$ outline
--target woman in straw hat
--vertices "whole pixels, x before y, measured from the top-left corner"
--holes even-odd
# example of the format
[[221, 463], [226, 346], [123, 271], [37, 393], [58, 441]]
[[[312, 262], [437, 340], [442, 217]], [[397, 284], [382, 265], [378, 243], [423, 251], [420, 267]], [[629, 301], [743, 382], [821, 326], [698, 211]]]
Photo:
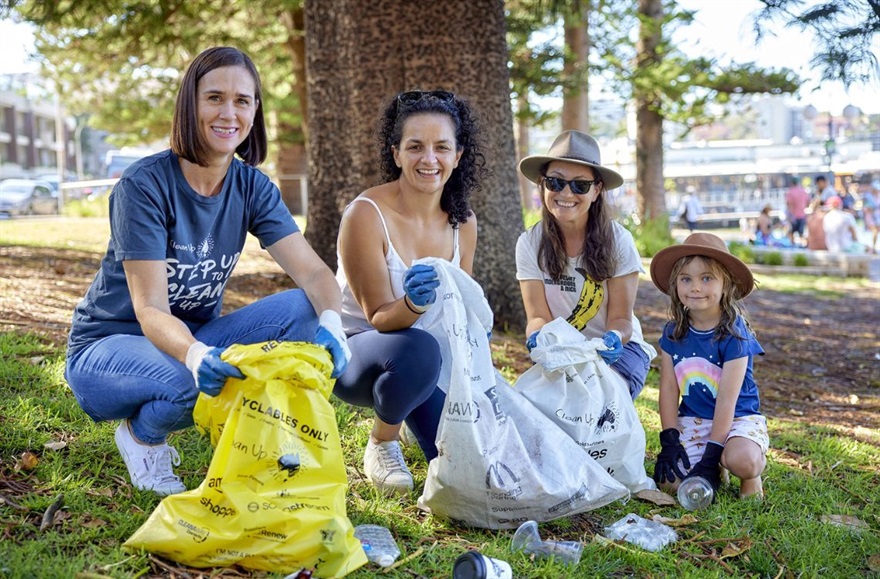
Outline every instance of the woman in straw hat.
[[660, 439], [662, 449], [657, 458], [654, 474], [655, 481], [676, 488], [682, 479], [697, 476], [705, 477], [717, 492], [720, 483], [720, 465], [741, 479], [740, 496], [763, 495], [761, 476], [769, 443], [765, 418], [760, 414], [758, 390], [753, 377], [753, 357], [765, 353], [751, 331], [740, 303], [754, 288], [753, 277], [748, 267], [729, 252], [721, 239], [709, 233], [694, 233], [681, 244], [665, 248], [653, 257], [650, 270], [653, 283], [671, 298], [671, 321], [666, 324], [661, 337], [661, 370], [659, 404], [662, 429]]
[[643, 338], [639, 322], [633, 313], [641, 262], [631, 234], [622, 226], [612, 220], [605, 193], [624, 182], [620, 174], [601, 165], [599, 146], [591, 136], [577, 131], [565, 131], [556, 138], [547, 155], [525, 157], [518, 166], [524, 176], [539, 186], [542, 202], [542, 220], [521, 235], [516, 246], [517, 273], [527, 316], [527, 347], [532, 350], [542, 326], [561, 316], [588, 338], [603, 338], [608, 349], [599, 353], [627, 381], [633, 400], [643, 388], [650, 362], [657, 353]]

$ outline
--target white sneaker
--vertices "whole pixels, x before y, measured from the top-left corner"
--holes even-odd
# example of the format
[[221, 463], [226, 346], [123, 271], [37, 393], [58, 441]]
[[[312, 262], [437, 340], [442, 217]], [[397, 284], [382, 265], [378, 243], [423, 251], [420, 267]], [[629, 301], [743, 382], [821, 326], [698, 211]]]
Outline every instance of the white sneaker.
[[132, 483], [136, 488], [144, 490], [151, 490], [160, 495], [164, 496], [184, 492], [186, 488], [178, 476], [173, 473], [172, 466], [180, 465], [180, 458], [175, 448], [165, 444], [151, 446], [142, 444], [135, 440], [129, 429], [127, 421], [123, 420], [115, 432], [115, 441], [128, 470]]
[[413, 478], [405, 463], [398, 441], [388, 441], [375, 444], [370, 439], [365, 450], [364, 461], [364, 471], [368, 479], [381, 491], [386, 494], [405, 494], [413, 489]]

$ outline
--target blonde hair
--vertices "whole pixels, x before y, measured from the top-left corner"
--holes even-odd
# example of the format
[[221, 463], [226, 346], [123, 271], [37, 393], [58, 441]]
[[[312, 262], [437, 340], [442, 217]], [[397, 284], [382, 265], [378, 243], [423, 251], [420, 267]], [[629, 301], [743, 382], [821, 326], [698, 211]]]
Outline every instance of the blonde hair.
[[735, 325], [737, 317], [742, 317], [748, 331], [751, 332], [744, 308], [741, 303], [742, 298], [739, 287], [728, 270], [718, 261], [709, 257], [697, 255], [683, 257], [677, 260], [671, 269], [668, 287], [668, 293], [671, 298], [669, 312], [674, 324], [671, 339], [680, 340], [688, 333], [690, 326], [688, 310], [680, 300], [677, 290], [677, 279], [682, 270], [695, 259], [701, 259], [712, 274], [722, 280], [722, 293], [720, 302], [721, 316], [718, 324], [715, 328], [714, 339], [719, 340], [727, 336], [732, 336], [738, 339], [744, 339], [748, 338], [738, 332]]

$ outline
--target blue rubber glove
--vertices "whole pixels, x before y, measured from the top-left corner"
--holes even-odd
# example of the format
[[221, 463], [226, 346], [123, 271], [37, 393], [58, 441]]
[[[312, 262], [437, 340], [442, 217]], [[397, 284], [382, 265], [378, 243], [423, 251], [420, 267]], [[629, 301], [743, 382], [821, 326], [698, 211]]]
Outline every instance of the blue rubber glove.
[[334, 368], [331, 374], [331, 378], [337, 378], [342, 374], [351, 358], [351, 353], [347, 343], [346, 336], [342, 328], [341, 318], [338, 313], [332, 310], [326, 310], [319, 316], [319, 325], [315, 334], [314, 343], [325, 347], [330, 353], [333, 360]]
[[210, 347], [198, 341], [189, 346], [186, 357], [186, 366], [192, 373], [198, 390], [212, 397], [219, 395], [225, 385], [228, 378], [244, 379], [244, 375], [237, 367], [222, 360], [221, 355], [226, 348]]
[[711, 485], [716, 494], [721, 483], [719, 467], [722, 453], [724, 449], [724, 445], [710, 440], [707, 444], [702, 458], [693, 468], [684, 479], [696, 476], [700, 476], [706, 479]]
[[403, 286], [406, 296], [414, 307], [423, 311], [427, 310], [428, 306], [436, 301], [436, 289], [440, 284], [436, 271], [433, 266], [422, 264], [416, 264], [407, 270], [404, 276]]
[[615, 331], [609, 331], [604, 334], [603, 339], [605, 346], [609, 349], [605, 350], [599, 350], [599, 355], [610, 365], [616, 362], [622, 355], [624, 351], [622, 342], [619, 333]]
[[530, 353], [536, 346], [536, 340], [540, 330], [534, 330], [528, 337], [525, 344]]
[[690, 468], [690, 461], [686, 451], [680, 441], [680, 432], [673, 427], [660, 432], [659, 437], [661, 445], [661, 451], [657, 457], [653, 477], [657, 483], [667, 482], [672, 483], [677, 479], [681, 480], [686, 476], [679, 463], [683, 466], [685, 470]]

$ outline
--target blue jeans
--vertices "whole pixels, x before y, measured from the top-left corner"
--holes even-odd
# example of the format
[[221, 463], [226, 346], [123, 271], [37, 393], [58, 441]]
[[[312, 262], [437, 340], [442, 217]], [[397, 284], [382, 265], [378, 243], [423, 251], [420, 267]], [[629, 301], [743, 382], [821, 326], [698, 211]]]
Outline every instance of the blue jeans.
[[399, 424], [405, 420], [429, 461], [437, 455], [435, 441], [445, 395], [437, 386], [441, 365], [439, 346], [432, 335], [420, 329], [409, 328], [391, 332], [367, 331], [348, 337], [348, 343], [353, 357], [335, 385], [334, 394], [343, 401], [356, 406], [373, 408], [377, 418], [389, 424]]
[[[96, 422], [129, 418], [132, 431], [137, 438], [146, 444], [158, 444], [164, 442], [168, 433], [192, 426], [192, 411], [199, 393], [192, 374], [184, 364], [161, 351], [144, 336], [119, 334], [105, 337], [68, 355], [65, 377], [80, 406]], [[317, 328], [317, 316], [304, 291], [298, 289], [285, 291], [262, 299], [204, 324], [194, 332], [195, 338], [210, 346], [227, 347], [233, 344], [250, 344], [273, 340], [284, 341], [313, 341]]]

